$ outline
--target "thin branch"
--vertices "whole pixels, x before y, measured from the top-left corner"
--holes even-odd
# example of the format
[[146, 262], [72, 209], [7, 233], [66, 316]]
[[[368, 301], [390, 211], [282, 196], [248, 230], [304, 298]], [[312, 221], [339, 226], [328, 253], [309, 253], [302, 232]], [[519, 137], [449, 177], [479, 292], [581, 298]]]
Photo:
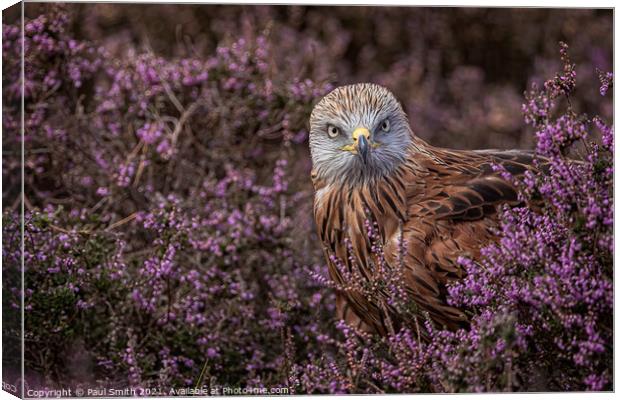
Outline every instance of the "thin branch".
[[89, 230], [78, 230], [76, 231], [68, 230], [52, 224], [50, 224], [50, 228], [53, 230], [64, 233], [69, 234], [79, 233], [82, 234], [90, 234], [93, 232]]
[[185, 123], [191, 115], [195, 112], [200, 103], [196, 102], [190, 105], [187, 110], [184, 111], [176, 124], [173, 132], [171, 142], [172, 148], [175, 148], [179, 135]]
[[112, 230], [129, 222], [136, 218], [137, 214], [136, 211], [128, 216], [112, 224], [106, 228], [105, 227], [105, 231], [109, 231]]

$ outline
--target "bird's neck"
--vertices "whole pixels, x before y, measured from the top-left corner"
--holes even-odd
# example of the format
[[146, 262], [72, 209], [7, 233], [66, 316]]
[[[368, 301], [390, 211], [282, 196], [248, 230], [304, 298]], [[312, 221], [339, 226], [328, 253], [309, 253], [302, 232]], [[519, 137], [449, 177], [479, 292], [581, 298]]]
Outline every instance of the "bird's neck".
[[419, 151], [424, 144], [420, 143], [420, 147], [414, 145], [410, 149], [406, 159], [386, 175], [362, 182], [348, 183], [323, 180], [318, 177], [314, 176], [315, 195], [314, 208], [316, 222], [320, 235], [328, 241], [337, 240], [338, 230], [350, 238], [356, 231], [366, 236], [367, 230], [366, 222], [377, 223], [381, 238], [385, 240], [394, 233], [400, 223], [404, 222], [407, 218], [407, 203], [423, 192], [423, 181], [418, 178], [422, 175], [417, 164], [411, 161], [410, 152]]

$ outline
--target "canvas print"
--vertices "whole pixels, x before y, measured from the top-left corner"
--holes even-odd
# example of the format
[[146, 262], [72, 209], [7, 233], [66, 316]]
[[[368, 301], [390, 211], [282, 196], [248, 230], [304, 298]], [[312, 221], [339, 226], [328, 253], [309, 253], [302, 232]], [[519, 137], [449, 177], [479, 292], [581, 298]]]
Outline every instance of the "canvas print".
[[3, 390], [24, 398], [63, 397], [459, 393], [613, 391], [613, 9], [362, 6], [62, 3], [26, 2], [3, 10], [2, 207]]

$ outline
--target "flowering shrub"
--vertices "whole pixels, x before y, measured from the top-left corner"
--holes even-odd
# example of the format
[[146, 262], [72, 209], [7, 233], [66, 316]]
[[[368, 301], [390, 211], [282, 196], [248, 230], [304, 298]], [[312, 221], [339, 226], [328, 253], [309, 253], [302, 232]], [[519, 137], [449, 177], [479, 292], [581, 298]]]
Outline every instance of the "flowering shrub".
[[[525, 206], [503, 212], [500, 244], [485, 249], [482, 265], [464, 259], [468, 275], [464, 281], [454, 286], [451, 291], [452, 301], [457, 305], [465, 305], [496, 314], [507, 309], [515, 318], [515, 334], [524, 346], [510, 363], [528, 362], [522, 371], [523, 376], [537, 376], [551, 388], [558, 390], [602, 390], [611, 388], [612, 373], [613, 257], [613, 127], [607, 126], [598, 116], [591, 119], [584, 115], [577, 115], [568, 100], [574, 91], [576, 80], [575, 66], [569, 61], [567, 45], [561, 43], [561, 50], [564, 70], [553, 79], [546, 81], [542, 90], [535, 88], [527, 94], [523, 109], [526, 121], [534, 127], [537, 139], [537, 166], [548, 172], [544, 174], [527, 173], [524, 178], [515, 180], [525, 201], [543, 205], [539, 212]], [[583, 142], [584, 162], [573, 161], [566, 155], [570, 147]], [[610, 86], [612, 77], [609, 72], [602, 80], [601, 95]], [[567, 101], [565, 112], [553, 114], [553, 110], [563, 98]], [[597, 128], [601, 135], [601, 144], [591, 142], [590, 135]]]
[[[527, 95], [523, 109], [526, 121], [534, 126], [537, 139], [536, 165], [543, 173], [529, 173], [520, 180], [504, 172], [505, 176], [521, 188], [521, 198], [533, 207], [506, 208], [501, 215], [500, 241], [483, 249], [481, 264], [465, 258], [460, 260], [467, 273], [466, 278], [449, 287], [449, 303], [471, 311], [471, 329], [454, 332], [437, 330], [427, 321], [415, 330], [404, 329], [385, 338], [374, 338], [375, 347], [367, 347], [373, 339], [340, 324], [346, 340], [338, 345], [349, 375], [342, 370], [332, 374], [331, 384], [349, 391], [372, 392], [378, 389], [397, 392], [433, 391], [610, 390], [612, 386], [613, 336], [613, 128], [605, 124], [600, 117], [589, 118], [575, 113], [568, 99], [575, 90], [576, 74], [565, 44], [560, 44], [564, 71], [545, 83], [543, 89], [534, 88]], [[302, 381], [306, 390], [324, 389], [326, 376], [312, 369], [304, 374], [313, 378], [312, 382]], [[575, 161], [566, 155], [569, 148], [583, 141], [585, 155], [583, 161]], [[612, 85], [612, 74], [601, 74], [601, 95]], [[598, 128], [602, 143], [593, 143], [588, 133]], [[563, 112], [554, 112], [564, 98], [568, 104]], [[335, 361], [330, 359], [322, 367], [333, 371]], [[396, 300], [399, 296], [398, 290], [387, 290]], [[387, 282], [393, 273], [386, 271], [382, 275]], [[420, 340], [421, 332], [428, 340]]]
[[[313, 99], [331, 89], [327, 83], [281, 79], [273, 67], [267, 42], [259, 33], [251, 42], [243, 38], [217, 48], [214, 56], [204, 61], [193, 59], [166, 60], [149, 53], [127, 60], [114, 60], [101, 48], [68, 37], [66, 11], [55, 9], [26, 22], [25, 51], [37, 55], [27, 61], [26, 126], [27, 160], [26, 167], [26, 283], [27, 337], [33, 340], [27, 363], [31, 384], [88, 382], [63, 370], [74, 362], [67, 355], [81, 348], [88, 349], [87, 360], [81, 360], [95, 376], [116, 376], [137, 387], [196, 385], [200, 376], [205, 384], [260, 384], [271, 376], [285, 376], [283, 332], [292, 329], [307, 343], [321, 320], [317, 305], [330, 300], [308, 281], [292, 250], [300, 240], [291, 215], [311, 193], [304, 191], [293, 194], [289, 187], [290, 144], [304, 139], [303, 124]], [[11, 26], [5, 28], [5, 52], [19, 52], [18, 30]], [[19, 265], [19, 235], [9, 236], [4, 253]], [[7, 95], [12, 118], [19, 115], [19, 91]], [[18, 221], [10, 212], [4, 224], [9, 233], [17, 230]], [[19, 130], [15, 128], [12, 145], [17, 149]], [[42, 201], [47, 206], [39, 212], [31, 206]], [[4, 175], [15, 184], [20, 177]], [[8, 117], [6, 124], [18, 123]]]
[[[429, 10], [426, 36], [406, 34], [409, 24], [422, 23], [425, 15], [412, 13], [401, 25], [385, 22], [400, 17], [401, 9], [377, 9], [374, 21], [387, 29], [373, 41], [351, 21], [366, 16], [368, 10], [260, 7], [229, 7], [212, 14], [195, 8], [190, 16], [169, 12], [169, 6], [132, 8], [29, 5], [25, 25], [25, 243], [26, 375], [29, 387], [124, 386], [158, 389], [154, 394], [168, 394], [172, 387], [286, 387], [292, 393], [356, 393], [535, 390], [609, 390], [612, 385], [612, 171], [613, 127], [607, 123], [613, 74], [592, 69], [578, 76], [601, 76], [600, 90], [575, 92], [577, 69], [562, 46], [563, 72], [527, 94], [523, 112], [535, 135], [522, 135], [520, 118], [502, 111], [519, 102], [514, 86], [485, 78], [480, 69], [458, 60], [459, 52], [433, 55], [429, 43], [458, 38], [445, 11]], [[504, 210], [498, 243], [485, 249], [483, 261], [461, 260], [468, 277], [450, 287], [450, 301], [471, 313], [471, 329], [453, 332], [438, 330], [422, 317], [414, 329], [404, 329], [381, 338], [358, 332], [333, 318], [335, 301], [312, 224], [306, 121], [314, 101], [332, 88], [337, 75], [342, 80], [375, 79], [398, 90], [422, 136], [450, 131], [450, 137], [467, 138], [472, 126], [511, 138], [508, 144], [535, 142], [541, 172], [515, 181], [529, 207]], [[20, 221], [19, 217], [20, 159], [20, 28], [6, 23], [3, 27], [4, 92], [3, 231], [4, 309], [19, 310]], [[153, 35], [151, 48], [141, 48], [106, 31], [105, 20], [119, 13], [163, 22], [184, 15], [189, 30], [205, 22], [212, 33], [186, 50]], [[397, 271], [381, 269], [373, 285], [349, 289], [369, 291], [388, 285], [393, 306], [406, 311]], [[589, 14], [570, 14], [566, 18], [598, 26], [608, 21]], [[72, 17], [86, 11], [93, 22], [78, 25]], [[491, 135], [475, 134], [475, 143], [492, 144]], [[416, 52], [397, 52], [398, 37]], [[484, 92], [482, 114], [470, 105]], [[353, 52], [364, 67], [340, 59]], [[600, 116], [592, 118], [577, 113], [601, 108]], [[376, 63], [382, 56], [392, 60], [388, 69]], [[543, 61], [532, 75], [549, 72]], [[597, 48], [595, 60], [605, 59], [605, 51]], [[521, 20], [498, 13], [516, 26]], [[574, 36], [577, 49], [588, 48]], [[18, 318], [9, 328], [19, 330]], [[595, 65], [607, 69], [608, 60]]]

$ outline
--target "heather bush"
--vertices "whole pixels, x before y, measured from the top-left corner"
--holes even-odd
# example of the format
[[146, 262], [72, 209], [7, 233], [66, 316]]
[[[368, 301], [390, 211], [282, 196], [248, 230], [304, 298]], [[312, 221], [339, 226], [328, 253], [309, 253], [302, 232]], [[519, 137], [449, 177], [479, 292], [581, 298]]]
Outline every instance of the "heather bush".
[[[211, 55], [222, 39], [229, 40], [238, 35], [248, 35], [255, 29], [267, 29], [274, 57], [282, 68], [290, 67], [298, 75], [317, 81], [327, 80], [337, 84], [365, 81], [373, 81], [389, 87], [403, 103], [417, 134], [437, 145], [464, 148], [521, 148], [534, 146], [533, 134], [523, 134], [523, 120], [518, 112], [524, 91], [535, 81], [541, 81], [552, 75], [558, 66], [557, 42], [561, 40], [571, 44], [571, 52], [581, 78], [587, 81], [596, 79], [596, 68], [606, 71], [612, 70], [612, 20], [607, 10], [518, 9], [386, 7], [350, 7], [250, 6], [210, 8], [193, 5], [170, 5], [157, 7], [93, 5], [75, 9], [83, 23], [71, 25], [78, 36], [90, 39], [108, 38], [106, 47], [121, 57], [145, 45], [168, 57], [186, 54], [189, 43], [192, 54]], [[602, 101], [596, 87], [583, 87], [573, 99], [574, 105], [585, 112], [611, 118], [612, 106]]]
[[[548, 13], [426, 10], [274, 7], [58, 6], [27, 4], [25, 27], [25, 242], [26, 373], [29, 387], [115, 385], [158, 389], [154, 394], [168, 394], [171, 387], [287, 387], [292, 394], [536, 390], [610, 390], [612, 368], [613, 126], [609, 121], [613, 80], [607, 47], [611, 19], [596, 11]], [[497, 244], [485, 249], [482, 263], [461, 259], [468, 277], [450, 287], [450, 302], [469, 311], [472, 322], [470, 330], [440, 331], [421, 315], [415, 329], [403, 329], [382, 338], [361, 333], [334, 319], [334, 296], [312, 222], [306, 122], [313, 103], [337, 83], [370, 79], [393, 88], [404, 101], [417, 133], [438, 143], [471, 146], [535, 144], [541, 172], [517, 181], [523, 200], [532, 206], [504, 210]], [[3, 273], [3, 307], [19, 310], [20, 296], [15, 266], [20, 263], [19, 204], [20, 25], [6, 23], [3, 27], [3, 154]], [[505, 77], [491, 57], [463, 51], [481, 32], [457, 35], [459, 24], [489, 19], [495, 22], [478, 24], [481, 30], [501, 28], [516, 63]], [[532, 50], [540, 32], [532, 28], [524, 38], [511, 32], [524, 23], [549, 23], [550, 36], [568, 35], [578, 63], [573, 64], [562, 44], [562, 72], [527, 93], [520, 117], [521, 88], [508, 80], [540, 79], [556, 67], [557, 39]], [[398, 272], [380, 269], [372, 286], [348, 288], [368, 292], [388, 287], [394, 305], [405, 312]], [[186, 21], [183, 40], [171, 40], [166, 30], [177, 18]], [[372, 37], [355, 21], [371, 18], [374, 24], [388, 27]], [[580, 35], [558, 21], [563, 18], [585, 27]], [[525, 61], [536, 65], [521, 76]], [[576, 91], [577, 72], [584, 83]]]
[[[127, 60], [112, 60], [103, 49], [67, 36], [68, 14], [60, 8], [26, 22], [25, 50], [36, 55], [27, 61], [26, 128], [26, 194], [27, 218], [26, 275], [27, 336], [39, 344], [28, 348], [27, 366], [32, 382], [66, 384], [84, 380], [63, 370], [73, 363], [71, 353], [89, 349], [81, 361], [94, 376], [115, 376], [123, 382], [146, 387], [197, 384], [202, 371], [205, 383], [231, 385], [272, 383], [287, 373], [282, 362], [285, 331], [293, 329], [306, 342], [321, 319], [316, 307], [326, 300], [306, 278], [293, 251], [301, 241], [290, 216], [309, 195], [303, 191], [295, 193], [289, 188], [287, 160], [292, 158], [290, 144], [304, 139], [303, 124], [312, 100], [331, 88], [327, 83], [282, 79], [273, 68], [268, 45], [259, 32], [252, 40], [241, 38], [217, 49], [209, 60], [179, 59], [171, 61], [146, 53]], [[5, 27], [6, 51], [19, 51], [14, 27]], [[12, 116], [18, 116], [19, 96], [7, 97]], [[4, 248], [19, 251], [17, 234]], [[287, 314], [296, 309], [305, 310], [294, 317]], [[19, 130], [12, 139], [17, 149]], [[15, 183], [19, 177], [5, 175]]]
[[[526, 174], [522, 179], [513, 178], [507, 171], [502, 172], [521, 189], [520, 196], [529, 206], [504, 209], [498, 234], [500, 241], [483, 249], [482, 263], [461, 259], [468, 276], [449, 287], [449, 303], [470, 310], [471, 329], [453, 332], [437, 330], [429, 321], [420, 322], [416, 330], [404, 329], [385, 338], [372, 338], [341, 325], [346, 340], [338, 345], [343, 367], [327, 381], [353, 392], [479, 391], [550, 390], [610, 390], [612, 386], [613, 338], [613, 129], [598, 116], [593, 118], [575, 113], [570, 101], [576, 82], [575, 66], [568, 57], [568, 47], [561, 43], [563, 70], [539, 89], [535, 85], [527, 95], [523, 108], [525, 119], [535, 130], [537, 142], [535, 163], [542, 172]], [[304, 390], [325, 390], [327, 372], [320, 374], [315, 368], [302, 372]], [[611, 73], [601, 73], [601, 95], [605, 95], [613, 80]], [[580, 162], [568, 157], [569, 149], [582, 143]], [[326, 360], [322, 366], [323, 371], [334, 370], [335, 360]], [[378, 271], [386, 282], [395, 273]], [[366, 286], [356, 290], [371, 296]], [[393, 298], [398, 298], [398, 291], [388, 290]], [[601, 141], [593, 141], [597, 130]]]

